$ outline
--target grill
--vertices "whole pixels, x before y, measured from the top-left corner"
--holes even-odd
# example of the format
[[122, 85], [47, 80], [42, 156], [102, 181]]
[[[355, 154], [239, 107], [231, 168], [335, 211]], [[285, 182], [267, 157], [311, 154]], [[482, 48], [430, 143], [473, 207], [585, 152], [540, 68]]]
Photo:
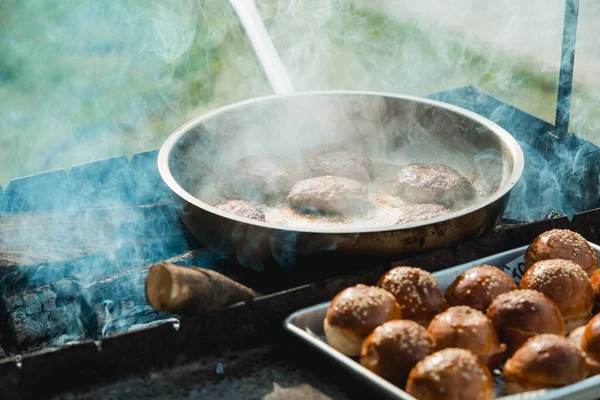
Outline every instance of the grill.
[[[96, 393], [124, 396], [137, 384], [158, 396], [194, 386], [208, 397], [215, 393], [230, 393], [233, 398], [263, 391], [305, 393], [360, 393], [360, 387], [318, 377], [328, 373], [313, 355], [289, 345], [281, 327], [282, 320], [293, 311], [331, 298], [344, 287], [358, 283], [371, 284], [392, 265], [414, 265], [434, 271], [527, 244], [537, 235], [551, 228], [567, 228], [578, 232], [591, 241], [598, 241], [600, 221], [598, 175], [600, 148], [573, 135], [557, 136], [553, 126], [469, 86], [431, 95], [433, 99], [444, 101], [477, 112], [502, 126], [520, 141], [526, 153], [526, 170], [500, 226], [490, 234], [470, 242], [390, 263], [375, 259], [330, 260], [327, 256], [301, 258], [293, 270], [284, 271], [273, 265], [258, 273], [202, 248], [180, 222], [167, 189], [159, 177], [156, 165], [157, 150], [138, 154], [130, 160], [120, 157], [75, 166], [68, 175], [61, 170], [13, 180], [0, 197], [2, 241], [0, 245], [2, 280], [0, 342], [4, 358], [0, 360], [0, 384], [3, 398], [38, 398], [55, 395], [60, 397], [95, 387]], [[195, 265], [216, 270], [263, 294], [250, 302], [237, 304], [208, 315], [186, 317], [156, 312], [148, 306], [144, 294], [145, 273], [152, 264], [163, 260], [179, 265]], [[537, 199], [527, 197], [540, 182], [540, 170], [554, 170], [561, 186], [548, 195], [556, 197], [555, 209], [539, 209]], [[273, 380], [295, 388], [268, 387]]]
[[[76, 166], [68, 173], [60, 170], [12, 180], [4, 192], [0, 187], [0, 385], [2, 398], [131, 398], [131, 392], [146, 398], [176, 398], [193, 393], [200, 397], [249, 398], [329, 395], [336, 398], [374, 397], [357, 383], [332, 376], [328, 364], [295, 343], [282, 331], [283, 318], [301, 308], [330, 299], [344, 288], [359, 283], [374, 284], [383, 272], [395, 265], [412, 265], [435, 271], [528, 244], [536, 235], [553, 228], [572, 229], [592, 242], [600, 239], [595, 227], [600, 225], [600, 148], [568, 132], [578, 8], [578, 0], [566, 0], [566, 6], [555, 127], [470, 86], [427, 96], [476, 112], [503, 127], [518, 140], [525, 154], [526, 164], [520, 183], [516, 186], [501, 224], [491, 233], [470, 242], [392, 262], [368, 258], [333, 259], [325, 255], [300, 258], [293, 270], [283, 270], [277, 265], [267, 265], [266, 271], [256, 272], [202, 248], [179, 219], [170, 192], [160, 178], [157, 168], [157, 150], [137, 154], [131, 159], [117, 157]], [[146, 274], [151, 265], [164, 260], [182, 266], [199, 266], [218, 271], [262, 294], [258, 297], [203, 316], [182, 316], [154, 311], [148, 304], [143, 291]]]

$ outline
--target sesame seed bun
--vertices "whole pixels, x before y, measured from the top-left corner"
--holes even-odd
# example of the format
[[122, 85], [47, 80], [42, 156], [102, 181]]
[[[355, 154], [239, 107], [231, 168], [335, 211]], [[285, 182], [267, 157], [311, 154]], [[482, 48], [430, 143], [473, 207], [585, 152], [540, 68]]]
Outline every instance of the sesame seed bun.
[[329, 345], [348, 356], [359, 356], [363, 340], [377, 327], [387, 321], [402, 318], [401, 310], [394, 298], [390, 293], [378, 287], [361, 284], [345, 289], [334, 297], [326, 313], [326, 317], [324, 321], [324, 329]]
[[494, 369], [501, 364], [506, 348], [506, 344], [501, 344], [498, 337], [495, 329], [491, 321], [480, 311], [467, 306], [455, 306], [449, 308], [445, 311], [434, 318], [430, 324], [427, 331], [434, 340], [438, 351], [447, 348], [461, 348], [469, 350], [480, 357], [481, 361], [487, 364], [490, 369]]
[[585, 238], [575, 232], [564, 229], [555, 229], [544, 232], [534, 239], [526, 251], [524, 257], [525, 269], [529, 268], [538, 261], [550, 259], [563, 259], [572, 261], [581, 266], [588, 276], [592, 276], [597, 269], [595, 252]]
[[561, 387], [581, 381], [587, 377], [587, 366], [580, 350], [567, 339], [561, 336], [550, 334], [541, 334], [530, 339], [504, 364], [504, 375], [508, 393], [513, 394], [536, 390]]
[[600, 314], [597, 314], [592, 318], [584, 328], [581, 337], [581, 349], [584, 353], [590, 369], [590, 373], [594, 375], [600, 374]]
[[542, 293], [534, 290], [516, 290], [499, 295], [490, 305], [486, 316], [492, 321], [501, 342], [506, 344], [508, 354], [512, 354], [531, 337], [544, 333], [551, 333], [565, 336], [565, 328], [562, 316], [558, 307], [546, 296]]
[[552, 259], [539, 261], [531, 266], [524, 275], [519, 288], [536, 290], [543, 293], [555, 303], [561, 312], [567, 332], [569, 332], [579, 326], [585, 325], [589, 321], [594, 301], [594, 295], [590, 280], [587, 275], [579, 265], [569, 260]]
[[378, 282], [378, 286], [386, 290], [392, 294], [402, 309], [403, 318], [414, 320], [426, 328], [435, 315], [445, 310], [447, 306], [440, 289], [436, 278], [430, 273], [422, 269], [406, 266], [400, 266], [392, 269], [382, 276]]
[[487, 265], [481, 265], [467, 270], [457, 277], [447, 289], [445, 293], [445, 298], [449, 305], [454, 306], [462, 305], [471, 307], [485, 313], [489, 305], [497, 295], [517, 289], [517, 284], [508, 274], [496, 267]]
[[449, 348], [431, 354], [421, 361], [411, 370], [406, 387], [406, 392], [420, 400], [460, 400], [464, 399], [483, 400], [494, 400], [493, 380], [489, 370], [476, 355], [468, 350], [455, 348]]
[[392, 320], [381, 325], [372, 332], [363, 343], [360, 361], [361, 365], [387, 380], [399, 386], [403, 387], [410, 371], [416, 364], [434, 350], [434, 341], [427, 332], [425, 328], [413, 321], [407, 320]]
[[600, 374], [600, 363], [590, 356], [584, 351], [582, 346], [583, 338], [587, 325], [585, 326], [581, 326], [572, 331], [568, 336], [568, 340], [580, 350], [584, 356], [586, 362], [588, 366], [589, 375], [595, 375]]

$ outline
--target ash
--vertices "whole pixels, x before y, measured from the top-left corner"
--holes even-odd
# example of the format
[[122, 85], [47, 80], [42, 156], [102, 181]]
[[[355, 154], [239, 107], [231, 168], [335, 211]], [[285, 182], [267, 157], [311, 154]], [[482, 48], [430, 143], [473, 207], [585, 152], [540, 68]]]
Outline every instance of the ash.
[[61, 346], [91, 339], [97, 339], [119, 333], [145, 328], [164, 323], [178, 324], [179, 322], [173, 315], [156, 311], [147, 304], [143, 290], [146, 267], [138, 270], [130, 271], [88, 284], [82, 282], [76, 278], [65, 278], [55, 282], [16, 293], [3, 293], [1, 296], [7, 321], [3, 343], [8, 343], [12, 354], [19, 354], [38, 350], [51, 346]]

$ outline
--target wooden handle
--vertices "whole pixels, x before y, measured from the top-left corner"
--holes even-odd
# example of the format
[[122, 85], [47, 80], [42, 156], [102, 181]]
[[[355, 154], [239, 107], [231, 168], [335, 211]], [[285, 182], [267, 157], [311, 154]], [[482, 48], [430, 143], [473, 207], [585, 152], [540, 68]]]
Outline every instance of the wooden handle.
[[196, 315], [217, 310], [223, 307], [243, 301], [249, 300], [259, 295], [251, 289], [215, 271], [194, 267], [182, 267], [163, 262], [152, 266], [149, 270], [146, 280], [146, 297], [150, 305], [157, 310], [186, 315]]

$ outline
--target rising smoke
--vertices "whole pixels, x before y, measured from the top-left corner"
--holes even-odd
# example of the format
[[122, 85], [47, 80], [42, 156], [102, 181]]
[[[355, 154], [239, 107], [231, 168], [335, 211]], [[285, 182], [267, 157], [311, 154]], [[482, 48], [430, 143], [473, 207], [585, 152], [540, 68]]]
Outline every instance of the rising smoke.
[[[106, 2], [95, 0], [66, 0], [44, 8], [36, 2], [5, 0], [0, 9], [0, 150], [3, 162], [0, 181], [101, 158], [158, 148], [168, 133], [193, 115], [234, 101], [270, 93], [267, 84], [234, 16], [223, 0], [148, 1]], [[300, 90], [346, 89], [383, 91], [424, 96], [444, 90], [470, 85], [553, 122], [563, 9], [563, 1], [505, 2], [440, 2], [332, 0], [309, 1], [256, 0], [269, 31], [296, 87]], [[126, 241], [128, 226], [122, 226], [123, 213], [112, 222], [117, 227], [96, 242], [113, 248], [100, 256], [78, 257], [62, 265], [36, 265], [35, 274], [27, 274], [26, 293], [8, 293], [5, 301], [23, 341], [36, 340], [60, 344], [85, 337], [100, 337], [167, 316], [154, 314], [146, 306], [143, 291], [143, 273], [129, 270], [185, 251], [180, 242], [166, 244], [159, 239], [174, 211], [165, 208], [149, 224], [157, 235], [141, 248]], [[532, 136], [541, 133], [533, 129], [519, 136], [526, 158], [525, 175], [515, 189], [507, 217], [524, 220], [536, 219], [553, 209], [571, 214], [596, 204], [597, 187], [585, 188], [581, 182], [597, 182], [598, 168], [587, 161], [598, 154], [596, 146], [565, 141], [557, 144], [547, 155]], [[371, 126], [380, 134], [380, 119], [347, 125], [327, 112], [327, 104], [322, 104], [320, 113], [299, 112], [275, 115], [246, 115], [247, 140], [227, 154], [234, 158], [256, 151], [293, 158], [298, 149], [345, 137], [350, 132], [364, 132]], [[575, 90], [573, 130], [584, 136], [598, 128], [599, 101], [591, 92]], [[585, 34], [577, 46], [592, 48], [590, 31], [597, 26], [598, 5], [581, 6], [592, 14], [580, 23]], [[293, 234], [277, 237], [282, 251], [274, 255], [283, 266], [293, 264], [295, 253], [284, 250], [296, 242]], [[512, 121], [506, 128], [513, 134], [527, 118], [498, 109], [488, 113], [496, 121]], [[385, 134], [372, 136], [358, 135], [352, 139], [376, 153], [386, 148]], [[86, 237], [93, 228], [89, 223], [71, 228], [70, 238]], [[281, 129], [262, 131], [261, 119], [285, 128], [288, 140], [281, 142]], [[23, 231], [8, 239], [26, 248], [32, 231]], [[428, 132], [404, 127], [405, 140], [417, 140]], [[115, 190], [111, 182], [97, 178], [102, 189], [99, 198]], [[52, 241], [30, 246], [31, 260], [41, 248], [56, 245]], [[591, 80], [599, 75], [576, 67], [577, 75]], [[594, 65], [594, 52], [583, 52], [584, 66]], [[493, 151], [478, 154], [480, 162], [497, 159]], [[136, 182], [148, 192], [155, 189], [153, 180]], [[222, 121], [216, 129], [227, 131], [228, 123], [240, 126], [238, 121]], [[261, 268], [250, 259], [241, 261], [257, 270]], [[71, 199], [63, 199], [65, 207], [74, 205]], [[323, 133], [339, 132], [339, 138]], [[264, 141], [251, 140], [259, 135]]]
[[[441, 3], [434, 1], [312, 1], [262, 0], [258, 2], [270, 33], [294, 83], [299, 90], [336, 89], [365, 89], [425, 96], [437, 92], [469, 85], [553, 124], [555, 116], [565, 2], [561, 0], [521, 2], [517, 0], [505, 2], [449, 1]], [[583, 167], [582, 154], [594, 155], [593, 146], [571, 138], [555, 141], [551, 125], [537, 124], [529, 115], [499, 107], [495, 110], [485, 103], [485, 110], [474, 108], [504, 127], [521, 142], [527, 155], [525, 174], [515, 191], [506, 217], [521, 220], [534, 220], [555, 209], [570, 216], [577, 212], [598, 206], [598, 186], [586, 184], [590, 180], [594, 182], [595, 161], [590, 157], [590, 165]], [[580, 5], [571, 128], [578, 136], [598, 143], [595, 127], [600, 119], [600, 101], [592, 88], [600, 85], [595, 68], [600, 52], [592, 32], [598, 28], [600, 7], [591, 1]], [[476, 95], [469, 100], [457, 100], [463, 107], [472, 108], [478, 100]], [[315, 19], [318, 10], [322, 10], [321, 18]]]

